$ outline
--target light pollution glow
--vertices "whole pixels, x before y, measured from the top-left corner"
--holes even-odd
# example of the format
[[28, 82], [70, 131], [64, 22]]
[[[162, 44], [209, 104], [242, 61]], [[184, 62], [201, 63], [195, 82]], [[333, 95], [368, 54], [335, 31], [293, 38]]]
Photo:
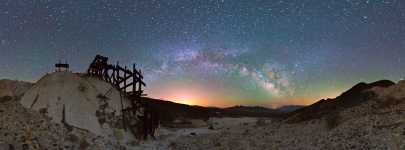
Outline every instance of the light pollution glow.
[[[190, 86], [186, 87], [179, 87], [173, 86], [168, 90], [163, 90], [161, 91], [157, 90], [153, 92], [155, 93], [150, 93], [150, 96], [156, 98], [164, 100], [169, 100], [178, 103], [190, 105], [208, 106], [225, 107], [229, 107], [238, 105], [242, 104], [234, 100], [238, 97], [231, 98], [231, 97], [226, 98], [218, 95], [213, 95], [216, 93], [208, 89], [204, 90]], [[342, 93], [335, 91], [337, 92], [331, 92], [320, 95], [316, 97], [306, 98], [301, 98], [279, 99], [275, 99], [271, 100], [271, 103], [259, 103], [253, 104], [245, 103], [244, 105], [256, 106], [260, 105], [262, 106], [274, 108], [286, 105], [309, 105], [321, 99], [334, 98]]]

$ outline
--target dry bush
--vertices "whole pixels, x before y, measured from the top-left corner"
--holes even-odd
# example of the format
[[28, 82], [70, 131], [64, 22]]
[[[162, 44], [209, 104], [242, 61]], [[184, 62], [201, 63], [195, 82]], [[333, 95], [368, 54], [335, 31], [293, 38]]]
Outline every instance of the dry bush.
[[173, 141], [171, 142], [170, 143], [168, 147], [174, 149], [176, 149], [178, 146], [178, 144]]
[[260, 126], [259, 127], [267, 125], [266, 124], [266, 120], [263, 118], [258, 118], [256, 122], [256, 126]]
[[73, 134], [69, 134], [66, 138], [66, 140], [71, 142], [75, 143], [79, 141], [79, 137]]
[[81, 83], [80, 83], [78, 87], [78, 90], [81, 92], [85, 92], [87, 89], [87, 87]]
[[89, 148], [90, 147], [90, 143], [89, 143], [84, 139], [82, 139], [80, 143], [79, 148], [81, 150], [85, 150]]
[[103, 100], [108, 100], [108, 97], [102, 94], [98, 94], [97, 97], [98, 99]]
[[398, 105], [398, 104], [402, 103], [405, 99], [398, 99], [391, 97], [388, 98], [383, 100], [378, 103], [381, 109], [382, 108], [387, 108]]
[[213, 125], [209, 125], [208, 129], [213, 130], [214, 130], [214, 129]]
[[0, 103], [2, 103], [10, 101], [14, 98], [10, 96], [2, 96], [4, 97], [0, 97]]

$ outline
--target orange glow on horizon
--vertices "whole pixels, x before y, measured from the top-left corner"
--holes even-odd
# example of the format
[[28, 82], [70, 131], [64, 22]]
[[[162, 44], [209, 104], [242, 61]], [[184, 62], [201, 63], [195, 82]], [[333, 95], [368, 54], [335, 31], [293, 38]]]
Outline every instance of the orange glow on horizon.
[[[161, 99], [183, 104], [190, 105], [206, 106], [213, 107], [223, 107], [221, 108], [236, 106], [236, 105], [240, 105], [242, 104], [233, 103], [219, 100], [215, 100], [205, 95], [200, 94], [195, 91], [191, 92], [185, 91], [179, 92], [181, 91], [177, 91], [175, 92], [171, 92], [166, 95], [163, 95], [157, 96]], [[287, 105], [310, 105], [322, 99], [333, 98], [334, 98], [339, 95], [335, 93], [331, 93], [333, 94], [324, 94], [328, 96], [322, 96], [314, 98], [305, 98], [285, 99], [273, 100], [269, 100], [267, 104], [263, 104], [254, 105], [254, 104], [251, 106], [260, 106], [272, 108], [275, 108]]]
[[[231, 99], [235, 97], [223, 97], [223, 95], [216, 95], [215, 92], [208, 92], [212, 89], [207, 89], [204, 87], [199, 86], [195, 86], [191, 87], [186, 85], [175, 85], [177, 86], [166, 87], [168, 88], [162, 87], [149, 94], [152, 98], [156, 98], [160, 99], [188, 105], [193, 105], [213, 107], [222, 107], [222, 108], [234, 106], [248, 104], [245, 106], [260, 106], [272, 108], [275, 108], [287, 105], [310, 105], [322, 99], [333, 98], [337, 97], [341, 93], [337, 91], [329, 91], [310, 97], [303, 96], [286, 98], [272, 99], [260, 102], [256, 101], [255, 103], [249, 104], [242, 100]], [[244, 104], [240, 103], [243, 102]]]
[[170, 96], [170, 100], [172, 100], [174, 102], [183, 104], [192, 105], [199, 105], [196, 99], [197, 98], [193, 98], [195, 97], [188, 95], [190, 94], [183, 95], [179, 94], [181, 95], [176, 95]]
[[197, 105], [204, 106], [207, 104], [204, 100], [208, 99], [198, 90], [191, 88], [175, 88], [177, 89], [166, 90], [157, 92], [153, 94], [152, 93], [152, 97], [158, 98], [171, 101], [177, 103], [185, 104], [190, 105]]

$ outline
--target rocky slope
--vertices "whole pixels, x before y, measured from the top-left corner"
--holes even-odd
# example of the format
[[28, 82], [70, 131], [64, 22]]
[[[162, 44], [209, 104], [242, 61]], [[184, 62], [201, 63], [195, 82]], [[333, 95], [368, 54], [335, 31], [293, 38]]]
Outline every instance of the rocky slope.
[[22, 81], [10, 80], [6, 79], [2, 79], [1, 81], [0, 79], [0, 97], [8, 96], [13, 97], [21, 97], [25, 92], [26, 91], [32, 87], [34, 85], [31, 83]]
[[317, 102], [311, 105], [297, 110], [291, 113], [288, 119], [289, 122], [297, 122], [309, 120], [319, 118], [328, 115], [334, 114], [346, 109], [357, 106], [372, 99], [376, 97], [375, 93], [368, 91], [370, 89], [377, 87], [384, 88], [389, 87], [396, 84], [391, 81], [386, 80], [383, 80], [368, 84], [364, 83], [360, 83], [356, 85], [350, 89], [334, 99], [324, 99]]
[[[328, 102], [325, 108], [334, 108], [334, 111], [326, 111], [324, 115], [318, 115], [324, 110], [323, 101], [315, 104], [322, 105], [313, 111], [301, 110], [284, 121], [279, 121], [270, 119], [263, 121], [258, 120], [256, 124], [248, 124], [241, 125], [237, 128], [231, 128], [223, 130], [216, 134], [194, 135], [184, 136], [172, 142], [171, 147], [173, 149], [233, 149], [231, 150], [255, 149], [259, 150], [264, 149], [351, 149], [405, 149], [405, 143], [405, 102], [405, 82], [402, 81], [397, 84], [391, 84], [388, 82], [384, 81], [371, 84], [366, 84], [358, 85], [341, 96]], [[309, 112], [313, 116], [291, 122], [296, 119], [298, 113]], [[310, 106], [305, 109], [314, 109], [314, 106]], [[367, 95], [366, 99], [363, 95]], [[314, 116], [313, 112], [316, 112]]]

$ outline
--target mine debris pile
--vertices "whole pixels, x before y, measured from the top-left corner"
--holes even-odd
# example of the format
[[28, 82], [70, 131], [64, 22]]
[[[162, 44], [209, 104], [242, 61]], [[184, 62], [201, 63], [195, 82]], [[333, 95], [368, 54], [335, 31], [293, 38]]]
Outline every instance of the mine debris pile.
[[158, 119], [157, 114], [151, 107], [147, 107], [146, 103], [142, 103], [142, 97], [147, 95], [143, 93], [143, 89], [146, 85], [143, 81], [143, 76], [141, 70], [137, 70], [135, 64], [132, 65], [132, 68], [128, 68], [127, 66], [121, 67], [118, 62], [114, 65], [108, 63], [108, 57], [97, 55], [93, 61], [90, 65], [87, 71], [88, 75], [91, 76], [96, 77], [107, 82], [111, 84], [120, 91], [121, 95], [126, 97], [131, 100], [131, 106], [123, 106], [122, 99], [121, 97], [122, 112], [122, 116], [123, 124], [125, 129], [129, 129], [133, 134], [142, 139], [146, 139], [147, 135], [151, 135], [153, 138], [153, 133], [158, 126]]

